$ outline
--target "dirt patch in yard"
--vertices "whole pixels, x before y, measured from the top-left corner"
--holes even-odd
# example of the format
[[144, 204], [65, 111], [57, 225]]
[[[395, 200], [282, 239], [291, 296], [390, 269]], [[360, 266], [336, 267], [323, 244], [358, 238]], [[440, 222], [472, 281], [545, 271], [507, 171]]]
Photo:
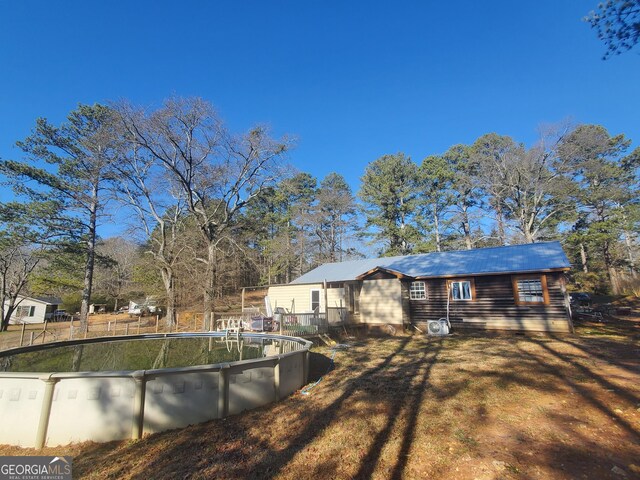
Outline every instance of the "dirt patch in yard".
[[[578, 324], [575, 337], [455, 335], [442, 339], [413, 336], [361, 340], [335, 354], [335, 366], [308, 395], [296, 394], [276, 404], [217, 421], [149, 436], [140, 441], [113, 442], [105, 444], [86, 443], [45, 449], [39, 454], [73, 455], [75, 478], [154, 479], [268, 478], [491, 479], [640, 478], [640, 332], [638, 319], [629, 317], [604, 324]], [[325, 374], [332, 352], [327, 348], [317, 348], [312, 359], [313, 376]], [[33, 455], [34, 450], [0, 446], [1, 455]]]

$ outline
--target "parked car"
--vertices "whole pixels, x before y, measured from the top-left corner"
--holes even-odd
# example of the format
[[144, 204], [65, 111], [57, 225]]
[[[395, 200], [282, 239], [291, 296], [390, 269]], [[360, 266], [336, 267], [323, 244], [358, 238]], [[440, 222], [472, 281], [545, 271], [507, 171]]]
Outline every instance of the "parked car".
[[145, 316], [149, 311], [148, 307], [143, 305], [136, 305], [132, 308], [128, 308], [128, 313], [130, 317], [139, 316]]
[[64, 321], [68, 319], [69, 315], [64, 309], [59, 309], [54, 311], [52, 316], [52, 320], [56, 322], [59, 321]]

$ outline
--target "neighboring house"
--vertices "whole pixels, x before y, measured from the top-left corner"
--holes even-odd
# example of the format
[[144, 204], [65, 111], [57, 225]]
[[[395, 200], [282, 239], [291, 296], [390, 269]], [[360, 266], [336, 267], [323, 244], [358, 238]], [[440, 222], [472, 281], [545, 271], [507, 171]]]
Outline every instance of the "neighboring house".
[[521, 245], [360, 260], [322, 265], [286, 285], [270, 287], [268, 293], [273, 307], [283, 307], [296, 312], [329, 312], [329, 320], [338, 318], [331, 310], [341, 311], [347, 323], [362, 324], [372, 327], [391, 325], [401, 328], [413, 324], [424, 330], [428, 320], [446, 317], [448, 312], [453, 328], [471, 328], [559, 332], [572, 331], [565, 275], [571, 266], [558, 241]]
[[[11, 324], [31, 323], [42, 323], [46, 320], [51, 320], [55, 312], [62, 303], [60, 299], [52, 297], [36, 297], [18, 296], [17, 305], [18, 305], [11, 316], [10, 321]], [[5, 300], [5, 309], [8, 308], [8, 302]]]

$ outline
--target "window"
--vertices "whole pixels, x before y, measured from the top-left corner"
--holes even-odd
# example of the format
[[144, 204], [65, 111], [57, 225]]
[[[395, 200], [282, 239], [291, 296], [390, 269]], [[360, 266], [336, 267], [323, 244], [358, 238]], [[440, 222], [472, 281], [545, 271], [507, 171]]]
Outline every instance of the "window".
[[515, 300], [517, 305], [536, 305], [549, 304], [546, 278], [543, 274], [542, 276], [513, 277], [513, 285]]
[[451, 281], [449, 284], [451, 299], [455, 301], [469, 301], [473, 300], [475, 287], [472, 280], [461, 280], [459, 281]]
[[310, 291], [311, 299], [310, 297], [311, 303], [311, 310], [314, 312], [319, 311], [320, 305], [320, 290], [318, 289], [313, 289]]
[[410, 300], [423, 300], [427, 298], [426, 293], [426, 287], [425, 282], [420, 281], [416, 281], [411, 283], [410, 288]]
[[19, 306], [16, 308], [15, 315], [18, 318], [30, 317], [33, 317], [35, 313], [35, 306]]
[[522, 279], [517, 281], [518, 297], [519, 302], [526, 303], [544, 303], [544, 297], [541, 279]]

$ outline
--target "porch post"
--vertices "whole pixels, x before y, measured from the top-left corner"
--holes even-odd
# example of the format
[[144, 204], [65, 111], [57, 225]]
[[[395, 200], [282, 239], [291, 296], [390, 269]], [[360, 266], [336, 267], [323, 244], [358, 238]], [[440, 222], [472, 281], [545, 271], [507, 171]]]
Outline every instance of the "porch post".
[[327, 321], [328, 323], [328, 298], [327, 283], [326, 278], [323, 282], [325, 306], [325, 313]]

